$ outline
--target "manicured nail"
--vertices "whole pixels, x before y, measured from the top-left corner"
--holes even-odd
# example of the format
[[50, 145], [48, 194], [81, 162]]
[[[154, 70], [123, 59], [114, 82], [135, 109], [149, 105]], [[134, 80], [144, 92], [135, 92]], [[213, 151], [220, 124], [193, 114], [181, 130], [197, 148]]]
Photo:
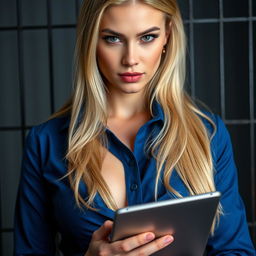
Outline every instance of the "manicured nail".
[[172, 236], [169, 236], [165, 238], [164, 241], [165, 244], [169, 244], [170, 243], [174, 240]]
[[153, 240], [154, 239], [154, 235], [152, 233], [148, 233], [146, 236], [146, 240], [149, 241]]

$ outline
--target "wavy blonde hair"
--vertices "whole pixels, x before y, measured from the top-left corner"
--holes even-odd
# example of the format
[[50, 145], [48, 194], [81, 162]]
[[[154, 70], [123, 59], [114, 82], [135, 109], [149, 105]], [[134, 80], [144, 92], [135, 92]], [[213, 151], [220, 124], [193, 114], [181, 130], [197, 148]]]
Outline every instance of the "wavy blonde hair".
[[[140, 1], [161, 11], [166, 14], [166, 24], [171, 23], [171, 30], [165, 53], [162, 58], [159, 68], [147, 87], [146, 98], [152, 115], [152, 105], [155, 100], [161, 104], [164, 112], [164, 125], [157, 137], [150, 143], [149, 148], [157, 163], [157, 167], [155, 187], [155, 199], [157, 199], [158, 184], [160, 180], [161, 172], [163, 171], [163, 183], [166, 188], [177, 195], [182, 196], [170, 186], [170, 177], [175, 168], [191, 195], [215, 191], [213, 163], [210, 146], [211, 139], [201, 118], [207, 119], [215, 130], [215, 126], [211, 119], [201, 112], [193, 103], [189, 96], [184, 92], [186, 43], [182, 19], [176, 0], [145, 0]], [[116, 211], [117, 207], [109, 189], [101, 174], [101, 169], [103, 158], [102, 146], [107, 144], [104, 130], [107, 120], [107, 104], [105, 87], [97, 65], [96, 52], [100, 22], [106, 8], [128, 2], [127, 0], [86, 0], [82, 5], [78, 22], [75, 58], [75, 77], [74, 82], [75, 88], [71, 100], [53, 116], [59, 116], [71, 111], [71, 118], [68, 139], [68, 149], [66, 157], [69, 163], [68, 176], [75, 195], [76, 201], [79, 206], [84, 205], [92, 209], [93, 202], [97, 192], [99, 193], [108, 207]], [[88, 187], [88, 198], [83, 199], [79, 192], [79, 184], [82, 179]], [[220, 215], [220, 208], [216, 216]]]

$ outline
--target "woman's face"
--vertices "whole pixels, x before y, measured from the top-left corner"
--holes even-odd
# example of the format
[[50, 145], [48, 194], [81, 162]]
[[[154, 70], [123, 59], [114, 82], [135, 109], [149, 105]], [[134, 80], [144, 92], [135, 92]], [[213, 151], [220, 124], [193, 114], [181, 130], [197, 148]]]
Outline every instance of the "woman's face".
[[166, 44], [168, 36], [164, 14], [160, 11], [142, 3], [133, 3], [135, 2], [111, 7], [106, 10], [101, 21], [97, 49], [97, 59], [99, 68], [106, 80], [109, 91], [117, 91], [125, 93], [133, 93], [142, 92], [155, 73], [159, 66], [165, 43]]

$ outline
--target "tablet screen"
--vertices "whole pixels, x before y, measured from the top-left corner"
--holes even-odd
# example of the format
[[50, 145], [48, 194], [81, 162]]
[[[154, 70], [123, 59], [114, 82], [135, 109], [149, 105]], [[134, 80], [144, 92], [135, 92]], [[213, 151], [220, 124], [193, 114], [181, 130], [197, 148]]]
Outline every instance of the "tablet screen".
[[165, 256], [169, 255], [182, 256], [198, 256], [203, 255], [207, 241], [220, 198], [220, 192], [213, 192], [204, 194], [175, 199], [168, 200], [126, 207], [116, 211], [113, 229], [111, 236], [111, 240], [114, 241], [120, 240], [144, 232], [153, 232], [158, 237], [168, 234], [174, 235], [174, 242], [153, 255], [158, 256]]

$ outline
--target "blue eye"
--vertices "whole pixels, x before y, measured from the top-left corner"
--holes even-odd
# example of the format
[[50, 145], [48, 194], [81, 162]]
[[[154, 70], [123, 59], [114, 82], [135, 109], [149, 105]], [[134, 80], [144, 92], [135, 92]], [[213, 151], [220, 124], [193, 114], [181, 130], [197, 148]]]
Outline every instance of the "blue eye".
[[154, 39], [159, 37], [159, 35], [153, 34], [148, 34], [150, 35], [145, 35], [141, 37], [141, 41], [144, 43], [148, 43], [153, 41]]
[[121, 41], [119, 37], [115, 36], [104, 36], [103, 39], [108, 43], [112, 44], [119, 43]]

